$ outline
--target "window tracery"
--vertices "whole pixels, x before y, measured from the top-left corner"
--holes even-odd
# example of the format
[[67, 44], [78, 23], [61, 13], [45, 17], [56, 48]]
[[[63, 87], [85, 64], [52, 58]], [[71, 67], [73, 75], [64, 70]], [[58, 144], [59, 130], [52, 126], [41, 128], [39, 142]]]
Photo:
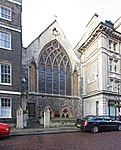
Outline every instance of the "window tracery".
[[60, 116], [64, 118], [72, 117], [72, 115], [69, 109], [67, 108], [65, 108], [61, 111]]
[[70, 61], [65, 51], [61, 45], [55, 40], [51, 42], [44, 47], [40, 55], [39, 68], [39, 91], [42, 93], [56, 94], [65, 95], [71, 95], [71, 70]]

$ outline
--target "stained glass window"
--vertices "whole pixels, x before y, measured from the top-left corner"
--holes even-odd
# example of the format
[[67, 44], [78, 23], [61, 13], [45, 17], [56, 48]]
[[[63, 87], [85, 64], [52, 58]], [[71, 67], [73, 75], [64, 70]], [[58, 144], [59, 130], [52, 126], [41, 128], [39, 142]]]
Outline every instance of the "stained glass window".
[[45, 93], [45, 75], [44, 64], [40, 63], [39, 69], [40, 67], [39, 72], [39, 90], [41, 93]]
[[65, 95], [65, 80], [64, 67], [62, 63], [61, 65], [60, 69], [61, 67], [60, 72], [60, 93], [61, 95]]
[[71, 81], [70, 83], [71, 79], [70, 68], [69, 63], [66, 68], [66, 95], [70, 95], [71, 91]]
[[46, 68], [46, 93], [52, 94], [52, 70], [51, 66], [48, 65]]
[[59, 94], [59, 90], [58, 88], [59, 84], [58, 86], [59, 81], [58, 74], [58, 69], [57, 62], [55, 61], [53, 69], [53, 94]]
[[40, 93], [56, 94], [65, 95], [71, 95], [71, 68], [69, 59], [64, 49], [60, 44], [60, 43], [55, 40], [45, 46], [41, 52], [40, 56], [39, 67], [39, 89]]

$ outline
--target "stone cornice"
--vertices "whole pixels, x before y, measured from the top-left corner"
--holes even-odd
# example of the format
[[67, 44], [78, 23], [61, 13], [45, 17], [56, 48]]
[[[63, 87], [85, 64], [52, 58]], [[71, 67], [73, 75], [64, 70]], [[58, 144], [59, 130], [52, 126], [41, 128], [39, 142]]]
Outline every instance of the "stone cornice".
[[118, 93], [114, 92], [111, 92], [107, 90], [102, 90], [98, 91], [93, 92], [95, 93], [88, 94], [90, 93], [82, 95], [82, 99], [84, 99], [95, 96], [99, 95], [103, 95], [101, 94], [106, 95], [118, 96]]
[[99, 28], [99, 30], [100, 32], [105, 34], [109, 37], [116, 38], [114, 39], [121, 40], [121, 33], [115, 30], [115, 28], [111, 28], [107, 26], [106, 26], [103, 22]]
[[0, 94], [6, 94], [17, 95], [21, 95], [21, 92], [13, 91], [8, 91], [0, 90]]
[[93, 31], [81, 46], [80, 45], [79, 51], [82, 52], [84, 51], [82, 50], [84, 50], [90, 45], [91, 45], [92, 42], [96, 39], [97, 39], [100, 34], [103, 34], [107, 36], [108, 37], [110, 37], [118, 40], [121, 41], [121, 33], [116, 31], [114, 28], [108, 27], [105, 23], [101, 22]]
[[18, 27], [11, 27], [6, 25], [0, 24], [0, 27], [4, 28], [18, 32], [20, 32], [21, 34], [22, 30], [17, 28]]

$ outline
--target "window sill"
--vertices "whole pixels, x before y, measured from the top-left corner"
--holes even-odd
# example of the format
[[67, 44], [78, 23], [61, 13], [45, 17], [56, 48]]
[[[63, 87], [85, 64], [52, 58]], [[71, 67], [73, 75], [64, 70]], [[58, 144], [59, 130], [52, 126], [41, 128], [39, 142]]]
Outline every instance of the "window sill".
[[9, 50], [11, 51], [12, 49], [11, 48], [1, 47], [0, 48], [0, 49]]

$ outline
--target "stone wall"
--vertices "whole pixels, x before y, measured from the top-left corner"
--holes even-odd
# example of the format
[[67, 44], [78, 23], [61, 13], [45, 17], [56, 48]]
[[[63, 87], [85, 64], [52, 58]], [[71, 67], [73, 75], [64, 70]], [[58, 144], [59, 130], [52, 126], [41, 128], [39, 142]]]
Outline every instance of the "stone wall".
[[28, 95], [27, 103], [35, 103], [35, 108], [36, 106], [35, 110], [36, 118], [40, 117], [42, 113], [43, 109], [44, 110], [48, 105], [52, 111], [53, 117], [57, 111], [59, 113], [61, 112], [63, 108], [68, 108], [72, 115], [72, 117], [76, 117], [81, 115], [82, 113], [82, 108], [81, 103], [82, 103], [80, 99], [77, 97], [73, 98], [75, 97], [68, 97], [64, 96], [66, 97], [58, 96], [46, 96], [30, 94], [31, 95]]

